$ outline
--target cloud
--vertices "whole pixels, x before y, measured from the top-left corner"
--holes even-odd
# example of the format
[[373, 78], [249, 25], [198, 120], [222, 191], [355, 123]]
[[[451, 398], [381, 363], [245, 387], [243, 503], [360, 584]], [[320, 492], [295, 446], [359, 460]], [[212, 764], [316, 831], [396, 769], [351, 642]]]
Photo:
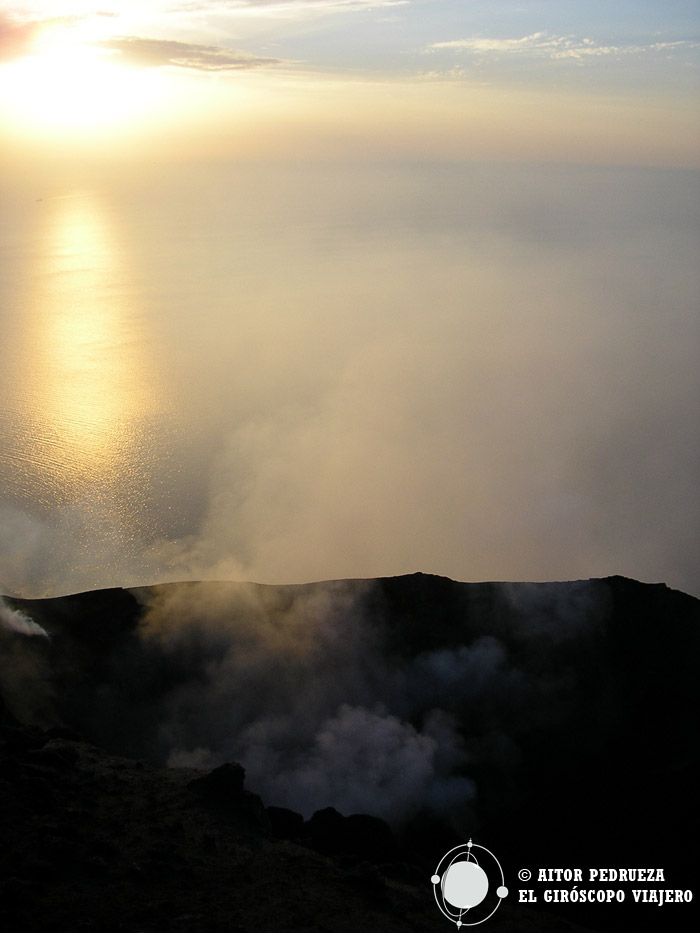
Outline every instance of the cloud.
[[329, 13], [364, 10], [407, 5], [410, 0], [203, 0], [205, 1], [182, 4], [189, 10], [225, 10], [231, 12], [249, 13], [257, 11], [272, 16], [289, 16], [311, 13]]
[[168, 40], [123, 36], [101, 41], [97, 44], [108, 51], [119, 54], [125, 63], [148, 67], [157, 67], [172, 66], [203, 71], [227, 71], [244, 70], [280, 64], [279, 59], [250, 56], [217, 46], [204, 45]]
[[491, 52], [530, 51], [534, 49], [550, 48], [558, 42], [556, 38], [547, 39], [545, 33], [540, 32], [517, 39], [509, 38], [484, 38], [476, 37], [433, 43], [428, 47], [432, 49], [461, 49], [484, 53]]
[[684, 41], [657, 43], [650, 45], [602, 45], [589, 38], [578, 39], [572, 36], [560, 36], [541, 31], [517, 38], [505, 38], [471, 37], [434, 43], [429, 46], [429, 50], [449, 50], [469, 52], [478, 55], [492, 55], [513, 54], [558, 60], [583, 60], [587, 58], [616, 57], [627, 55], [636, 55], [658, 51], [678, 51], [698, 48], [699, 44], [695, 42]]

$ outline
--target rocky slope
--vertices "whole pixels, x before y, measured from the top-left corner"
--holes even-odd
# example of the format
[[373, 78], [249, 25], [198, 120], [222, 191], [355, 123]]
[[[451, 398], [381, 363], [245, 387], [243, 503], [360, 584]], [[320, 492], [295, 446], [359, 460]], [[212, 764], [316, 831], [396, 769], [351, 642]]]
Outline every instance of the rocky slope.
[[[94, 933], [246, 933], [279, 929], [305, 931], [433, 931], [447, 926], [434, 904], [429, 866], [400, 847], [387, 825], [372, 817], [359, 815], [345, 818], [333, 810], [321, 811], [305, 823], [297, 813], [265, 807], [258, 796], [244, 789], [240, 767], [227, 765], [208, 773], [176, 769], [162, 769], [108, 754], [61, 728], [45, 731], [21, 727], [6, 718], [0, 734], [0, 810], [3, 832], [0, 854], [0, 923], [5, 931], [90, 931]], [[581, 927], [507, 903], [492, 922], [494, 930], [575, 933]]]

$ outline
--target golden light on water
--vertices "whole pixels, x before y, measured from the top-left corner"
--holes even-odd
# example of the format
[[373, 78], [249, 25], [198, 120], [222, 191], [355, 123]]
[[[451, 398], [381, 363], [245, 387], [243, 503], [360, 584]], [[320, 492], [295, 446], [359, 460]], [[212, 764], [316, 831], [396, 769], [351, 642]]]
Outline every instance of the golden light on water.
[[[163, 455], [173, 436], [168, 387], [140, 271], [124, 230], [121, 209], [108, 198], [86, 191], [45, 198], [34, 203], [35, 226], [26, 232], [31, 246], [16, 275], [19, 286], [12, 294], [4, 331], [4, 361], [0, 399], [0, 475], [4, 528], [13, 527], [18, 556], [0, 567], [0, 580], [9, 592], [31, 592], [34, 596], [65, 588], [67, 578], [75, 589], [113, 584], [124, 573], [135, 580], [140, 576], [145, 550], [167, 533], [168, 497], [179, 461]], [[35, 556], [36, 570], [27, 576], [22, 556], [28, 548]]]
[[92, 194], [75, 194], [46, 201], [47, 215], [34, 278], [35, 285], [28, 303], [27, 340], [21, 401], [28, 429], [17, 455], [43, 488], [47, 503], [83, 498], [90, 489], [104, 497], [124, 482], [144, 428], [144, 420], [150, 406], [143, 331], [126, 256], [109, 222], [107, 208]]

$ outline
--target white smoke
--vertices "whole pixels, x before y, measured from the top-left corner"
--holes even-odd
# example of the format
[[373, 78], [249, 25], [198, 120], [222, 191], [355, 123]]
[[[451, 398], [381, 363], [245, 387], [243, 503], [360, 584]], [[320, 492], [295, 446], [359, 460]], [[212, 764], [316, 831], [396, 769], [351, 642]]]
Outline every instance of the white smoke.
[[[523, 723], [558, 723], [576, 694], [577, 680], [570, 665], [543, 666], [536, 660], [547, 652], [540, 643], [552, 611], [563, 627], [559, 640], [576, 639], [593, 624], [601, 599], [594, 584], [568, 589], [503, 587], [498, 600], [507, 608], [509, 631], [494, 635], [456, 631], [457, 643], [400, 656], [386, 644], [387, 631], [365, 604], [373, 583], [353, 581], [287, 588], [281, 601], [276, 588], [188, 583], [151, 591], [140, 631], [143, 644], [177, 671], [186, 671], [163, 692], [157, 714], [157, 746], [168, 765], [209, 768], [226, 761], [239, 761], [246, 769], [248, 783], [270, 804], [288, 806], [308, 816], [317, 808], [333, 805], [344, 812], [367, 812], [398, 821], [426, 806], [445, 814], [471, 806], [477, 794], [473, 766], [518, 760], [518, 730]], [[537, 676], [513, 659], [509, 645], [520, 639], [531, 645]], [[529, 633], [513, 605], [519, 600], [541, 611]]]
[[22, 611], [13, 609], [0, 597], [0, 627], [9, 632], [32, 637], [41, 637], [49, 639], [50, 635], [37, 623]]
[[53, 693], [48, 662], [44, 651], [34, 650], [37, 642], [43, 646], [50, 642], [50, 636], [44, 628], [23, 612], [13, 608], [0, 596], [0, 697], [13, 715], [23, 723], [42, 726], [47, 725], [52, 721], [52, 705]]

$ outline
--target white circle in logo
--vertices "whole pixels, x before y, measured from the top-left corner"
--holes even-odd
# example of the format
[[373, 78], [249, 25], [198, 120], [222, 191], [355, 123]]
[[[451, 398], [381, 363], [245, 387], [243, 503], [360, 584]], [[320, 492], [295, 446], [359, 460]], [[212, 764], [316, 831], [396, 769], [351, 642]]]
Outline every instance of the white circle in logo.
[[446, 871], [442, 881], [442, 891], [444, 899], [459, 910], [471, 909], [481, 903], [487, 895], [489, 886], [488, 878], [484, 870], [474, 862], [461, 860], [453, 862]]

